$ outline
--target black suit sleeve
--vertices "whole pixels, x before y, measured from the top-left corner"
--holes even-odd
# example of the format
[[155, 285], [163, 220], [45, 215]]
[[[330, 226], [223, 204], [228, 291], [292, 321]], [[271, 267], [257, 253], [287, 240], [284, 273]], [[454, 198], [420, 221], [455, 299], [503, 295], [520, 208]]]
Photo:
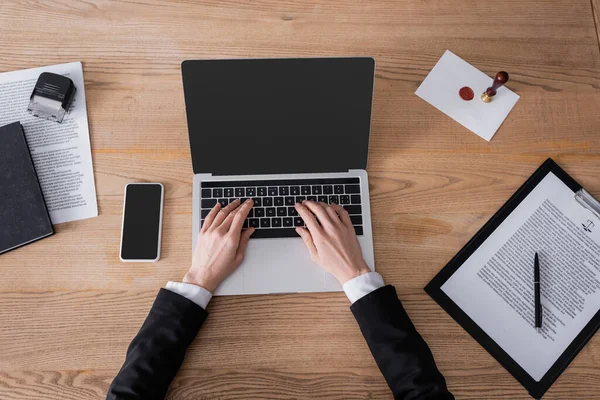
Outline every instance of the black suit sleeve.
[[393, 393], [395, 399], [412, 400], [416, 399], [439, 400], [454, 399], [453, 395], [448, 391], [444, 377], [438, 370], [429, 347], [416, 330], [398, 298], [394, 287], [388, 285], [374, 291], [355, 302], [351, 308], [376, 362]]
[[107, 394], [107, 400], [125, 399], [129, 400], [138, 399], [151, 400], [164, 398], [171, 382], [181, 365], [188, 347], [196, 336], [208, 313], [195, 303], [180, 295], [165, 289], [161, 289], [145, 321], [140, 330], [129, 346], [124, 364], [112, 383]]

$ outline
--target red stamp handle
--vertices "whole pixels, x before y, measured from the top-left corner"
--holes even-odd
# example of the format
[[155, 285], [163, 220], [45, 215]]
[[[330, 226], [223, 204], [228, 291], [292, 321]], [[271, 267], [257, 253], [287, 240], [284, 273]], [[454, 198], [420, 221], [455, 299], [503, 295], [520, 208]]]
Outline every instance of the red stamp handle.
[[504, 71], [501, 71], [496, 74], [492, 86], [487, 88], [486, 90], [486, 94], [491, 97], [496, 95], [497, 89], [504, 85], [505, 85], [509, 78], [509, 77], [508, 73]]

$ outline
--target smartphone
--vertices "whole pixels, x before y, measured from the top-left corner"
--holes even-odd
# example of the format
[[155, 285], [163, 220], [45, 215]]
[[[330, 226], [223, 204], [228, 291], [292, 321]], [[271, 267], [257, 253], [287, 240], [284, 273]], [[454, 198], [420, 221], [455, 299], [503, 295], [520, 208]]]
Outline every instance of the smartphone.
[[120, 260], [126, 262], [154, 262], [159, 260], [160, 253], [164, 190], [163, 184], [158, 183], [128, 183], [125, 188], [120, 251]]

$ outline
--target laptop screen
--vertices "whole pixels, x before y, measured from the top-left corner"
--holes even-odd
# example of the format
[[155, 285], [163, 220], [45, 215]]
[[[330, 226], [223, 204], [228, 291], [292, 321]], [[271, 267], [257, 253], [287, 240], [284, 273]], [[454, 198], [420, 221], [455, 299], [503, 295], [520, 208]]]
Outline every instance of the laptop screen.
[[193, 60], [182, 62], [182, 72], [188, 125], [194, 173], [211, 173], [217, 175], [285, 173], [340, 172], [350, 169], [366, 169], [367, 162], [374, 74], [374, 60], [370, 58], [322, 58], [314, 59]]

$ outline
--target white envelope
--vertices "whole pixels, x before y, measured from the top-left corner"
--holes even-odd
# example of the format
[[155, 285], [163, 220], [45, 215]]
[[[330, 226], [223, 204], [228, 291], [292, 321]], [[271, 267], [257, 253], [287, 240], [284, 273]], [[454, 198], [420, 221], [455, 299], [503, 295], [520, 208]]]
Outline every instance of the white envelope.
[[[505, 87], [500, 87], [490, 103], [483, 102], [480, 97], [485, 90], [492, 85], [493, 79], [451, 52], [447, 49], [446, 51], [416, 91], [415, 94], [479, 136], [489, 142], [518, 100], [520, 96]], [[459, 90], [465, 86], [470, 87], [474, 93], [474, 98], [468, 102], [459, 97]]]

